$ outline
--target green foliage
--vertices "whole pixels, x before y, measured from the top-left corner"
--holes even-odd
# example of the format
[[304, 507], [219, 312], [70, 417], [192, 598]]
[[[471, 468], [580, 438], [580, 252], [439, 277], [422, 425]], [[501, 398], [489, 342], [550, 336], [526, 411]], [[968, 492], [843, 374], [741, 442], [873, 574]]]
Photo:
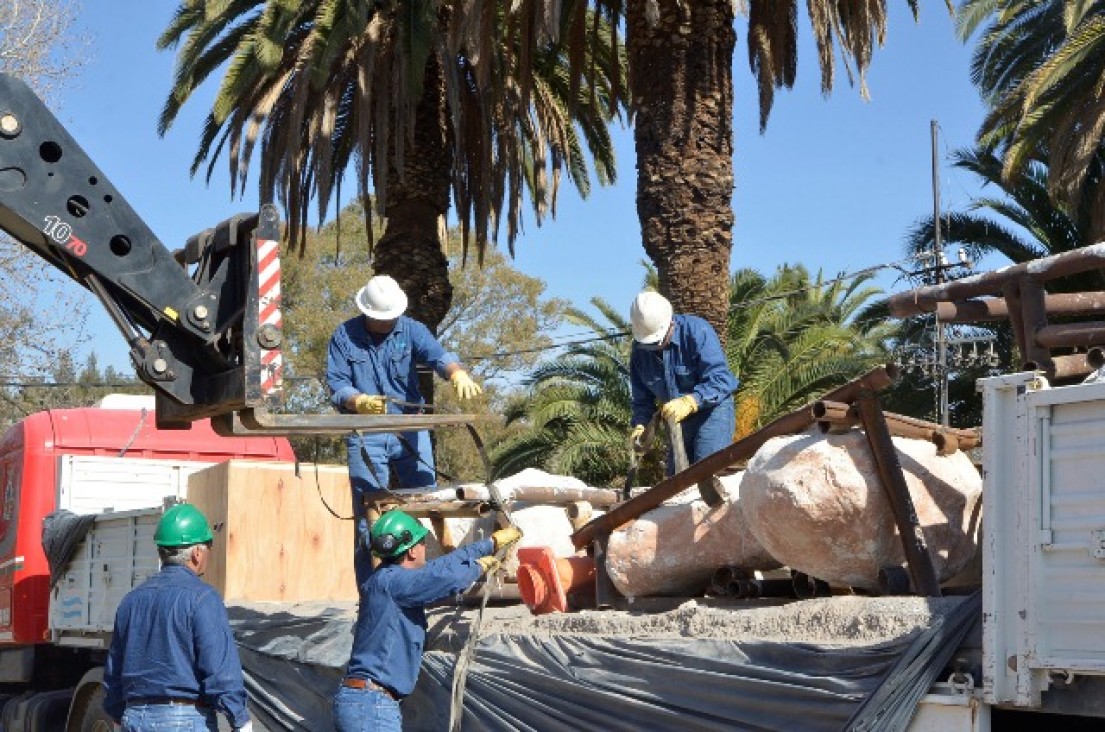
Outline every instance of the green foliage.
[[[394, 189], [406, 173], [406, 157], [427, 84], [441, 85], [431, 93], [445, 100], [441, 134], [450, 136], [447, 165], [457, 215], [466, 234], [473, 230], [480, 252], [505, 221], [512, 247], [527, 198], [538, 222], [555, 207], [558, 184], [565, 173], [585, 197], [589, 188], [588, 155], [600, 183], [614, 180], [614, 153], [608, 126], [624, 107], [625, 51], [609, 43], [611, 19], [594, 15], [585, 1], [558, 1], [558, 12], [545, 14], [543, 3], [353, 2], [349, 0], [241, 0], [217, 5], [182, 2], [157, 43], [162, 50], [178, 46], [176, 75], [158, 124], [162, 133], [176, 120], [182, 106], [211, 75], [224, 72], [193, 163], [193, 173], [227, 153], [233, 191], [244, 186], [256, 146], [261, 146], [261, 199], [284, 202], [293, 240], [300, 244], [312, 198], [321, 218], [339, 192], [345, 172], [352, 172], [361, 198], [373, 195], [381, 213], [386, 212]], [[574, 35], [571, 49], [559, 40], [583, 23], [591, 32]]]
[[1105, 2], [1080, 0], [965, 0], [958, 12], [960, 37], [966, 39], [981, 29], [972, 64], [972, 78], [990, 109], [978, 133], [979, 143], [1002, 157], [1002, 178], [1011, 180], [1039, 161], [1046, 162], [1046, 185], [1051, 198], [1070, 207], [1089, 195], [1094, 201], [1096, 234], [1105, 233], [1105, 191], [1091, 179], [1102, 175], [1105, 107], [1102, 103], [1101, 80], [1105, 74]]
[[[495, 476], [511, 475], [527, 467], [538, 467], [556, 474], [573, 475], [595, 486], [614, 485], [627, 474], [629, 463], [627, 436], [630, 425], [629, 357], [631, 346], [628, 323], [620, 313], [599, 297], [590, 301], [601, 317], [601, 321], [577, 308], [569, 308], [566, 318], [569, 323], [587, 328], [598, 340], [573, 346], [559, 357], [537, 367], [527, 381], [529, 392], [512, 401], [506, 409], [507, 423], [521, 425], [524, 429], [496, 444], [492, 457]], [[638, 474], [641, 481], [656, 480], [660, 474], [658, 464], [654, 461]]]
[[856, 316], [880, 291], [867, 285], [871, 274], [848, 280], [824, 280], [820, 273], [812, 280], [805, 267], [783, 265], [770, 279], [750, 269], [739, 270], [732, 276], [727, 356], [730, 366], [742, 383], [736, 394], [737, 419], [736, 438], [747, 436], [772, 420], [811, 401], [826, 392], [849, 381], [888, 358], [883, 342], [889, 332], [882, 322]]

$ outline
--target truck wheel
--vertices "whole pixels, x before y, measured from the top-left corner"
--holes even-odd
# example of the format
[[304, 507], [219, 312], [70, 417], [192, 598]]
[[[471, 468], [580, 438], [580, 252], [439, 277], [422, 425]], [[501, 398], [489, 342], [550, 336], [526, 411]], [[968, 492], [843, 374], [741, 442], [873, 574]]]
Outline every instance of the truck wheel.
[[75, 701], [70, 716], [69, 730], [76, 732], [112, 732], [113, 726], [113, 720], [103, 709], [104, 692], [102, 687], [95, 685], [89, 693], [82, 693]]

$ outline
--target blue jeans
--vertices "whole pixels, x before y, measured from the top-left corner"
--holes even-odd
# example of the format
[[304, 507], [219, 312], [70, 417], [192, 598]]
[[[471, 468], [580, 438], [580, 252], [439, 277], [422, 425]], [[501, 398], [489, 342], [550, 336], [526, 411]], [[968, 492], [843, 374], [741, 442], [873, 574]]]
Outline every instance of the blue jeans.
[[184, 705], [151, 704], [128, 706], [123, 714], [121, 727], [123, 732], [151, 732], [155, 730], [170, 730], [176, 732], [217, 732], [218, 728], [216, 713], [213, 708], [201, 708]]
[[[735, 427], [735, 410], [734, 399], [730, 396], [712, 408], [694, 413], [681, 422], [684, 444], [689, 464], [693, 464], [718, 451], [732, 444]], [[667, 473], [670, 477], [675, 471], [674, 458], [669, 446], [668, 454]]]
[[334, 724], [336, 732], [402, 732], [402, 717], [398, 702], [382, 691], [367, 689], [362, 690], [340, 686], [334, 698], [333, 707]]
[[353, 511], [357, 520], [354, 538], [354, 568], [358, 588], [362, 587], [372, 573], [370, 545], [364, 503], [364, 494], [387, 488], [390, 467], [394, 467], [402, 488], [434, 487], [436, 483], [430, 437], [427, 431], [401, 433], [406, 445], [394, 434], [369, 434], [362, 437], [351, 435], [346, 438], [347, 461], [352, 491]]

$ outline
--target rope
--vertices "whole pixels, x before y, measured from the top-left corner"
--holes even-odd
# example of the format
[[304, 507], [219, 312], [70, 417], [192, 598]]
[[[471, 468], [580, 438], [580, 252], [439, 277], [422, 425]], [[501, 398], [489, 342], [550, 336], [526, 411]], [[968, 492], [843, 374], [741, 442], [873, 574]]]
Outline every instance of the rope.
[[[450, 709], [450, 732], [460, 732], [463, 718], [463, 707], [468, 673], [477, 645], [484, 612], [490, 596], [493, 577], [488, 576], [484, 580], [479, 607], [472, 624], [468, 638], [458, 657], [453, 676]], [[511, 513], [496, 484], [492, 481], [490, 464], [482, 441], [474, 427], [466, 425], [484, 465], [486, 482], [492, 508], [503, 518], [508, 526], [515, 526]], [[509, 551], [509, 547], [504, 547], [494, 555], [501, 563]]]

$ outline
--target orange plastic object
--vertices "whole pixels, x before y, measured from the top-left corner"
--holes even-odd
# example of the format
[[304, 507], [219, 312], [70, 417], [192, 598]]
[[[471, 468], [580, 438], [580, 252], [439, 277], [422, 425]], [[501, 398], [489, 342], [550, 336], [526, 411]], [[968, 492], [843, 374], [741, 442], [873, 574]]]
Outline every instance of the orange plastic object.
[[517, 576], [519, 591], [524, 602], [534, 615], [552, 612], [565, 612], [568, 608], [567, 594], [594, 582], [595, 572], [594, 560], [588, 557], [573, 557], [556, 559], [550, 547], [526, 547], [518, 549], [519, 566]]

